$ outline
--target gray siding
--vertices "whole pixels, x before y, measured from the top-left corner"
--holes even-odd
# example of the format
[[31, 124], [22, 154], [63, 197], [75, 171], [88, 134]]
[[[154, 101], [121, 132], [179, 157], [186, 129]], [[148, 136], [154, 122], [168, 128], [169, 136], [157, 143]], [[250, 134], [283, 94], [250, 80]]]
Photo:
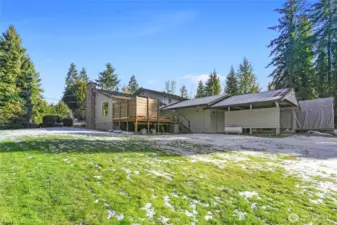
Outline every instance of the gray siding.
[[[143, 91], [138, 94], [138, 95], [144, 97], [148, 97], [154, 99], [156, 99], [162, 103], [167, 105], [175, 103], [181, 101], [181, 100], [174, 98], [166, 96], [165, 97], [165, 93], [161, 94], [157, 94], [149, 91]], [[171, 98], [171, 102], [170, 100]]]
[[245, 128], [280, 128], [280, 109], [278, 108], [263, 108], [261, 109], [244, 110], [234, 111], [226, 111], [225, 114], [225, 126], [239, 126]]

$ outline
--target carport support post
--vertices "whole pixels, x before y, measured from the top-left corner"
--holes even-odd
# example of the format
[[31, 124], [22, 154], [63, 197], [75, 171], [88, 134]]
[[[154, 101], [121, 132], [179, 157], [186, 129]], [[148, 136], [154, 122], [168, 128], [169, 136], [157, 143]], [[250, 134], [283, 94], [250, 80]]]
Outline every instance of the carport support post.
[[[280, 119], [279, 121], [279, 125], [276, 129], [276, 135], [279, 135], [280, 133]], [[275, 101], [276, 109], [277, 107], [280, 111], [279, 103]]]
[[147, 97], [147, 131], [149, 135], [150, 127], [150, 120], [149, 115], [150, 117], [149, 112], [149, 97]]
[[[252, 129], [251, 127], [250, 129], [250, 135], [252, 135], [253, 134]], [[254, 109], [253, 108], [251, 104], [250, 106], [250, 110]]]

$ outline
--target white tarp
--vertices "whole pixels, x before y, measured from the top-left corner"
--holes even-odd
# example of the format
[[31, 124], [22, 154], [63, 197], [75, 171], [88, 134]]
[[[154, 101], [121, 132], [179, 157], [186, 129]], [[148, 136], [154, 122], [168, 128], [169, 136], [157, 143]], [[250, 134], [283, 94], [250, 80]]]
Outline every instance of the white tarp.
[[299, 101], [300, 111], [297, 112], [297, 119], [296, 123], [299, 130], [334, 130], [334, 98], [320, 98], [322, 99], [307, 100], [303, 101]]

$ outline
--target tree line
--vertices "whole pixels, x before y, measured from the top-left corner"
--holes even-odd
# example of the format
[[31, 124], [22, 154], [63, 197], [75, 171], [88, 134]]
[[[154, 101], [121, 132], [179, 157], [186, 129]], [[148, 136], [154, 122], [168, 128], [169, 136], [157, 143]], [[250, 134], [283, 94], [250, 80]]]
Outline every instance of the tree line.
[[[65, 88], [64, 93], [62, 99], [76, 115], [80, 112], [86, 97], [86, 87], [89, 81], [89, 79], [85, 68], [83, 67], [79, 74], [74, 63], [71, 63], [66, 76], [65, 81]], [[103, 90], [110, 91], [121, 91], [127, 94], [133, 94], [138, 90], [139, 86], [137, 81], [135, 75], [131, 75], [128, 85], [124, 85], [121, 89], [120, 86], [120, 79], [116, 73], [116, 69], [110, 64], [112, 63], [107, 63], [105, 70], [99, 73], [98, 77], [95, 81], [99, 87]]]
[[[225, 94], [231, 95], [235, 95], [253, 93], [260, 92], [261, 88], [257, 82], [256, 77], [253, 71], [253, 68], [250, 62], [246, 58], [244, 58], [243, 62], [239, 66], [236, 72], [234, 66], [231, 66], [230, 70], [226, 78], [224, 90], [223, 90]], [[219, 75], [214, 70], [209, 76], [208, 80], [204, 84], [200, 79], [196, 93], [195, 98], [198, 98], [210, 96], [217, 95], [221, 94], [221, 84]]]
[[319, 0], [315, 2], [308, 2], [304, 0], [287, 0], [281, 7], [275, 10], [280, 15], [277, 25], [269, 28], [279, 34], [278, 38], [273, 39], [268, 46], [271, 50], [271, 62], [267, 65], [274, 68], [270, 76], [273, 80], [270, 86], [276, 89], [283, 88], [294, 88], [299, 99], [311, 99], [319, 97], [328, 97], [332, 96], [337, 97], [337, 0]]

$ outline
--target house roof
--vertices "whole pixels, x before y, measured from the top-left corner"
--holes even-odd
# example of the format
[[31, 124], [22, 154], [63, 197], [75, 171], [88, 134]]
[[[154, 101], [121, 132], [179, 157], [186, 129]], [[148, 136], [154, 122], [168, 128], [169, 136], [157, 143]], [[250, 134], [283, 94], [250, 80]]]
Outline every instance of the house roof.
[[108, 97], [121, 98], [128, 98], [133, 97], [133, 95], [120, 92], [115, 91], [111, 91], [99, 89], [95, 89], [98, 90], [96, 91]]
[[133, 95], [137, 95], [141, 93], [142, 91], [146, 91], [154, 93], [160, 95], [162, 95], [177, 99], [181, 100], [185, 100], [187, 99], [180, 96], [172, 94], [171, 94], [164, 92], [148, 89], [142, 87], [138, 89]]
[[251, 104], [258, 103], [270, 102], [281, 101], [285, 101], [291, 104], [292, 105], [298, 106], [298, 103], [296, 99], [295, 94], [293, 89], [288, 88], [286, 89], [281, 89], [272, 91], [268, 91], [256, 93], [241, 95], [236, 96], [232, 96], [221, 101], [211, 106], [213, 108], [222, 108], [232, 106], [238, 106]]
[[165, 108], [166, 109], [174, 109], [191, 107], [198, 106], [206, 106], [213, 103], [221, 100], [227, 96], [228, 95], [223, 94], [222, 95], [218, 95], [206, 97], [193, 99], [187, 100], [170, 105]]

